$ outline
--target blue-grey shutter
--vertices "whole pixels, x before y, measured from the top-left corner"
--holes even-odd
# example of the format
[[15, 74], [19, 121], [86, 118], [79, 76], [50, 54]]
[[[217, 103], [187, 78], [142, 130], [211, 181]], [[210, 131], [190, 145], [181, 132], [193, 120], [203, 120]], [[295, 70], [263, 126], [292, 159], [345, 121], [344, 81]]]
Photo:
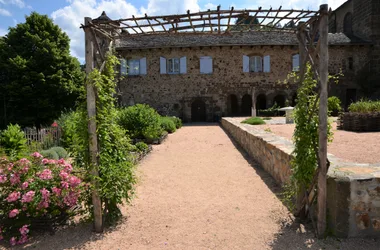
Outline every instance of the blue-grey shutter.
[[205, 74], [211, 74], [213, 71], [212, 57], [208, 56], [205, 56], [200, 58], [200, 73]]
[[167, 62], [166, 58], [162, 57], [160, 57], [160, 74], [167, 74]]
[[125, 59], [120, 59], [120, 75], [123, 76], [127, 75], [127, 60]]
[[292, 70], [295, 71], [299, 71], [300, 67], [300, 59], [299, 54], [295, 54], [297, 55], [293, 55], [292, 58]]
[[264, 56], [263, 65], [264, 63], [264, 72], [270, 72], [270, 56], [268, 55], [266, 56]]
[[187, 72], [187, 64], [186, 55], [185, 57], [181, 57], [180, 60], [180, 73], [182, 74], [186, 74]]
[[244, 55], [243, 56], [243, 72], [249, 72], [249, 62], [250, 60], [248, 56]]
[[146, 75], [147, 73], [147, 69], [146, 58], [144, 57], [145, 58], [141, 58], [140, 61], [140, 70], [139, 68], [140, 72], [140, 75]]

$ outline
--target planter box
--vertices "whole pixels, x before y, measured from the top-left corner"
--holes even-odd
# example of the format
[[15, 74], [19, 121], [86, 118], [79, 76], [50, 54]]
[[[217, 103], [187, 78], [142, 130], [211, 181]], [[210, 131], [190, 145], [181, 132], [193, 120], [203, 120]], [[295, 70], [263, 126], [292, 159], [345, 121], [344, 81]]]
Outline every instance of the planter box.
[[339, 116], [338, 125], [338, 129], [347, 130], [345, 131], [366, 132], [373, 132], [380, 131], [380, 112], [368, 113], [363, 113], [345, 112], [347, 113], [343, 113]]

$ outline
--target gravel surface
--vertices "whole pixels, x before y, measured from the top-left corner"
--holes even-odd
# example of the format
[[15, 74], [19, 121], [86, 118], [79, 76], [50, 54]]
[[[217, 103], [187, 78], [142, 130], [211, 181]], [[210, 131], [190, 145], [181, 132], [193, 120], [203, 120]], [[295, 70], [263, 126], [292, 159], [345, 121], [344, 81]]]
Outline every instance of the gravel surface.
[[37, 237], [25, 248], [40, 249], [137, 249], [282, 249], [379, 249], [380, 243], [373, 240], [338, 240], [330, 238], [326, 240], [316, 240], [311, 230], [293, 221], [292, 217], [276, 195], [280, 190], [271, 177], [260, 169], [254, 162], [248, 159], [245, 153], [235, 146], [231, 140], [220, 127], [214, 124], [185, 126], [169, 137], [163, 144], [155, 146], [152, 153], [139, 164], [140, 179], [136, 192], [137, 196], [131, 205], [123, 207], [124, 220], [117, 226], [100, 235], [91, 232], [91, 225], [83, 224], [60, 230], [54, 236], [46, 235]]
[[[336, 129], [336, 121], [332, 124], [333, 126], [333, 142], [328, 144], [328, 152], [340, 158], [345, 161], [355, 162], [362, 163], [380, 163], [380, 156], [378, 147], [380, 139], [380, 132], [373, 132], [363, 133], [344, 131]], [[265, 129], [269, 129], [277, 135], [287, 138], [291, 140], [292, 138], [295, 126], [294, 124], [267, 124], [256, 126]]]

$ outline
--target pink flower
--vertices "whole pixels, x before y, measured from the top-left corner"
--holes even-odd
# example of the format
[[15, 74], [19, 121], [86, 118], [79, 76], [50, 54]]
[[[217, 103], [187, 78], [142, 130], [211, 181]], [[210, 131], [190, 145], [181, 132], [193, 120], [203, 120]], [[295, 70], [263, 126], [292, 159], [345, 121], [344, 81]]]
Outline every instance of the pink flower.
[[66, 163], [64, 159], [62, 158], [60, 159], [59, 159], [57, 163], [61, 165], [65, 165]]
[[64, 170], [69, 173], [73, 170], [72, 165], [70, 164], [65, 164], [64, 166]]
[[40, 190], [41, 193], [44, 200], [49, 200], [50, 195], [50, 191], [48, 191], [48, 190], [44, 188]]
[[52, 173], [53, 172], [49, 169], [44, 169], [41, 174], [40, 172], [38, 175], [40, 179], [45, 180], [49, 180], [53, 178]]
[[35, 195], [35, 192], [34, 191], [30, 191], [25, 194], [23, 196], [21, 200], [22, 203], [28, 203], [32, 201]]
[[12, 174], [10, 178], [10, 181], [12, 185], [18, 184], [20, 181], [20, 176], [16, 173], [17, 174]]
[[21, 159], [17, 162], [22, 166], [28, 165], [28, 167], [31, 163], [28, 159], [24, 158]]
[[10, 242], [11, 246], [15, 246], [17, 242], [15, 237], [12, 237], [10, 240]]
[[29, 233], [28, 225], [24, 225], [24, 226], [19, 229], [19, 230], [21, 234], [21, 235], [25, 235]]
[[19, 214], [19, 210], [18, 209], [14, 209], [10, 211], [9, 214], [9, 218], [11, 218], [15, 217]]
[[17, 243], [18, 244], [23, 244], [27, 242], [28, 240], [28, 239], [27, 235], [22, 235], [20, 239]]
[[38, 152], [33, 152], [35, 153], [31, 154], [32, 157], [39, 158], [43, 158], [43, 156]]
[[2, 235], [0, 235], [0, 241], [4, 239]]
[[69, 179], [69, 182], [72, 187], [74, 187], [78, 186], [81, 182], [81, 180], [75, 176], [71, 176]]
[[69, 194], [64, 197], [64, 202], [67, 206], [71, 207], [75, 205], [77, 202], [79, 197], [79, 193], [74, 192], [70, 191]]
[[46, 165], [47, 164], [49, 163], [49, 159], [44, 158], [43, 160], [42, 158], [42, 164]]
[[58, 127], [58, 126], [57, 122], [55, 122], [50, 126], [54, 127]]
[[59, 175], [60, 176], [62, 180], [67, 180], [69, 178], [69, 174], [63, 170], [62, 169]]
[[40, 209], [40, 210], [44, 208], [48, 208], [49, 207], [49, 203], [46, 201], [41, 201], [38, 205], [38, 207], [36, 208]]
[[69, 183], [65, 181], [62, 181], [61, 183], [61, 187], [64, 189], [68, 189], [69, 187]]
[[22, 186], [21, 186], [24, 191], [27, 187], [28, 189], [29, 183], [28, 182], [26, 182], [22, 183]]
[[20, 198], [21, 193], [20, 195], [20, 192], [17, 192], [15, 191], [8, 195], [7, 199], [6, 197], [7, 202], [10, 202], [8, 203], [16, 201]]
[[5, 183], [7, 180], [7, 176], [5, 175], [0, 175], [0, 183]]
[[62, 189], [55, 187], [52, 188], [53, 193], [57, 195], [58, 196], [62, 195], [61, 194], [61, 190]]

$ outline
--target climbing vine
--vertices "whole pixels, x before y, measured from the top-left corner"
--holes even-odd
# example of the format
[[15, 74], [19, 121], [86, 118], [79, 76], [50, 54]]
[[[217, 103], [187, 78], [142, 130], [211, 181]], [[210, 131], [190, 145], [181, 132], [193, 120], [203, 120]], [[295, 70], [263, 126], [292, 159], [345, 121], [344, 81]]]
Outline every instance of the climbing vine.
[[129, 154], [131, 147], [130, 140], [126, 135], [126, 131], [117, 124], [117, 111], [115, 105], [116, 102], [115, 97], [116, 86], [115, 75], [115, 69], [119, 62], [116, 56], [109, 52], [106, 56], [104, 68], [102, 72], [95, 68], [89, 75], [88, 81], [95, 86], [96, 94], [96, 120], [99, 152], [98, 155], [99, 177], [99, 191], [103, 205], [105, 219], [110, 222], [115, 221], [121, 214], [118, 205], [129, 201], [133, 192], [133, 186], [136, 181], [134, 170], [133, 162]]
[[[293, 157], [291, 164], [292, 172], [291, 179], [285, 190], [285, 200], [292, 209], [294, 209], [294, 203], [288, 200], [293, 197], [302, 190], [306, 189], [311, 185], [314, 176], [318, 167], [318, 159], [319, 135], [318, 127], [319, 125], [319, 98], [317, 92], [317, 81], [313, 76], [311, 65], [307, 64], [304, 78], [297, 91], [297, 105], [295, 106], [294, 115], [295, 129], [293, 137], [295, 148], [292, 153]], [[331, 130], [331, 124], [329, 121], [327, 130], [328, 136], [328, 142], [332, 141], [333, 134]], [[288, 76], [287, 82], [291, 81], [299, 81], [299, 76], [293, 73]], [[337, 76], [329, 76], [329, 79], [333, 80], [337, 83], [339, 75]]]

